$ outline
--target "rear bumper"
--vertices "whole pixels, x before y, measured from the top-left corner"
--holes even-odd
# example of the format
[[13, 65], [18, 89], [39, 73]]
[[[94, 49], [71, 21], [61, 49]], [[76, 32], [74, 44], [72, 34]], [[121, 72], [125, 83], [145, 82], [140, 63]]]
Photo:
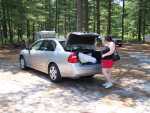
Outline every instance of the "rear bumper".
[[88, 65], [84, 65], [77, 63], [79, 64], [70, 64], [66, 67], [64, 69], [62, 73], [63, 78], [64, 77], [77, 78], [84, 76], [87, 76], [96, 74], [101, 73], [101, 65], [99, 64]]

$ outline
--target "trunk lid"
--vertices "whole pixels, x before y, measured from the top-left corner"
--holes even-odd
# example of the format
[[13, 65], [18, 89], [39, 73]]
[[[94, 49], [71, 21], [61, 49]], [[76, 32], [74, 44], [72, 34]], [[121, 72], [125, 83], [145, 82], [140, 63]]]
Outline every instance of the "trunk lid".
[[[96, 61], [96, 65], [99, 61], [97, 58], [96, 54], [95, 53], [96, 49], [95, 42], [96, 44], [96, 40], [99, 36], [98, 34], [94, 33], [84, 33], [78, 32], [74, 32], [69, 35], [64, 48], [67, 52], [68, 51], [76, 53], [76, 54], [70, 56], [68, 59], [69, 62], [74, 63], [74, 57], [75, 59], [75, 63], [77, 63], [77, 62], [84, 65], [95, 65], [95, 63], [91, 63], [87, 61], [88, 62], [84, 63], [81, 62], [83, 59], [79, 57], [79, 53], [83, 53], [93, 57], [95, 58], [97, 62]], [[78, 58], [78, 62], [77, 60]]]
[[86, 33], [75, 32], [71, 33], [68, 37], [66, 44], [66, 48], [67, 50], [70, 49], [74, 50], [79, 49], [77, 50], [86, 49], [95, 49], [95, 47], [96, 37], [97, 39], [99, 35], [95, 33]]

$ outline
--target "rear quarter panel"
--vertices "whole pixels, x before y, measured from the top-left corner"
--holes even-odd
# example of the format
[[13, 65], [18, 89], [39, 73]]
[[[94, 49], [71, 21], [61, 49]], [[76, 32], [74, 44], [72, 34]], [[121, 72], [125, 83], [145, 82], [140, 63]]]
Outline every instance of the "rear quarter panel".
[[59, 51], [55, 54], [57, 54], [55, 58], [54, 58], [52, 62], [56, 63], [59, 69], [62, 76], [63, 77], [67, 77], [69, 73], [70, 75], [72, 72], [72, 68], [70, 67], [72, 67], [70, 63], [68, 63], [68, 57], [69, 57], [71, 53], [69, 52], [64, 51], [64, 52], [61, 51], [60, 53]]

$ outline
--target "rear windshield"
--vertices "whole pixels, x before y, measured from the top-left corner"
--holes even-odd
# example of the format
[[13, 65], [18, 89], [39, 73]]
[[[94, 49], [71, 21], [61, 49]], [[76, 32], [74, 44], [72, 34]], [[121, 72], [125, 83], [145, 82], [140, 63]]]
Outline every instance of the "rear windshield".
[[85, 35], [81, 36], [75, 35], [77, 36], [72, 36], [69, 40], [69, 45], [76, 44], [83, 44], [90, 45], [95, 43], [95, 37], [93, 36], [85, 36], [87, 35], [83, 36]]

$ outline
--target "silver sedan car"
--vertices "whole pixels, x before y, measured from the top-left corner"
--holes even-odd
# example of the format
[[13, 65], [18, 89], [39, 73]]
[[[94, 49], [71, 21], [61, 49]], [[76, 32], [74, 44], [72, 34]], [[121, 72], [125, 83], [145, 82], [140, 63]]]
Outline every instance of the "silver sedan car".
[[[101, 72], [100, 57], [100, 51], [96, 51], [95, 49], [95, 45], [96, 39], [98, 35], [94, 33], [85, 33], [73, 32], [68, 36], [67, 40], [65, 39], [50, 38], [37, 40], [31, 46], [31, 47], [25, 49], [20, 52], [20, 67], [21, 69], [25, 69], [28, 67], [32, 68], [45, 73], [49, 75], [52, 82], [57, 82], [61, 81], [62, 77], [78, 78], [83, 77], [91, 77]], [[91, 63], [89, 62], [85, 63], [81, 63], [79, 58], [77, 54], [81, 52], [85, 54], [91, 54], [91, 56], [95, 57], [97, 61], [96, 63]]]

